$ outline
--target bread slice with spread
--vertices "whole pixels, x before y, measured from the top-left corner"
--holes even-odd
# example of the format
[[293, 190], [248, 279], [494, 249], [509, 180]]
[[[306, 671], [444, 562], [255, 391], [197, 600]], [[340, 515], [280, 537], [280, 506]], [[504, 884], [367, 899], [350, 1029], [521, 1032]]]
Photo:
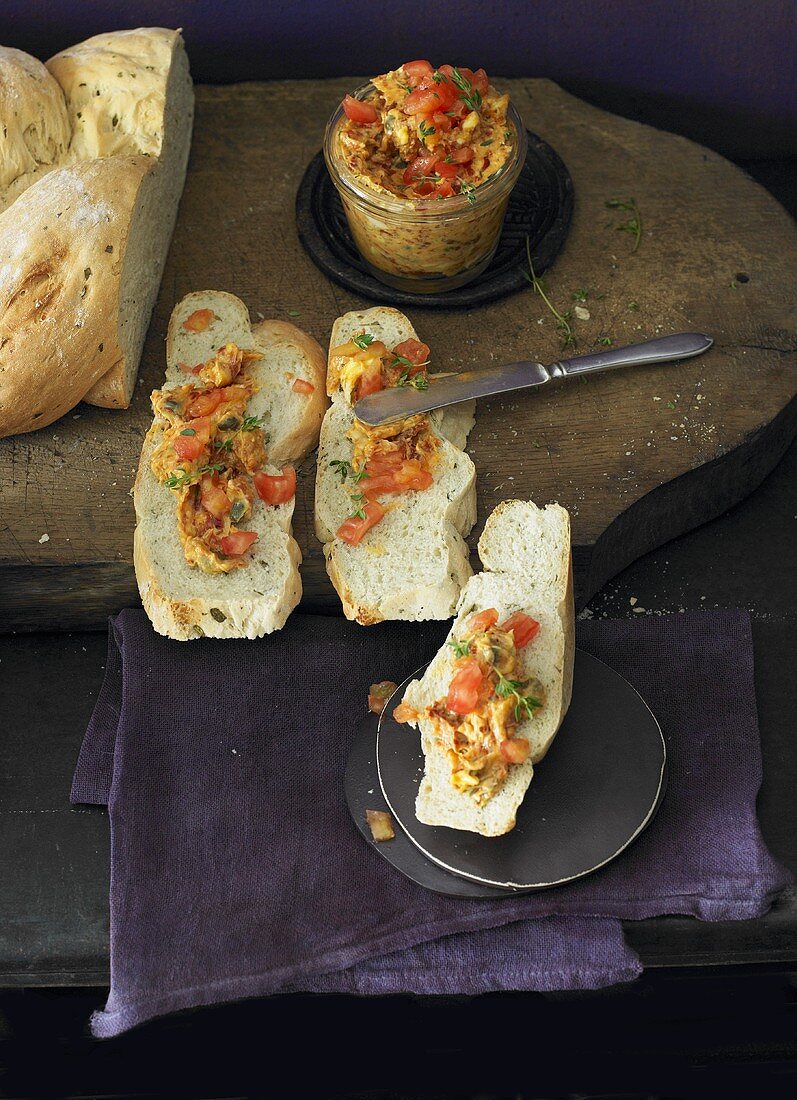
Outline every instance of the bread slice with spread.
[[512, 500], [501, 503], [488, 518], [478, 545], [484, 571], [472, 577], [463, 590], [449, 637], [420, 680], [412, 680], [394, 714], [399, 721], [408, 721], [420, 729], [426, 767], [415, 804], [419, 821], [495, 837], [513, 829], [518, 809], [533, 776], [533, 766], [543, 758], [559, 728], [570, 704], [574, 653], [574, 619], [569, 514], [556, 503], [540, 509], [531, 502]]
[[465, 539], [476, 519], [475, 468], [463, 448], [473, 421], [473, 404], [449, 414], [432, 413], [371, 429], [356, 420], [352, 406], [362, 395], [392, 385], [426, 386], [429, 352], [406, 317], [395, 309], [378, 307], [341, 316], [332, 327], [326, 389], [333, 401], [322, 426], [318, 457], [315, 511], [316, 536], [323, 542], [327, 571], [341, 599], [345, 615], [365, 626], [384, 620], [445, 619], [452, 614], [463, 585], [472, 573]]
[[245, 304], [229, 293], [209, 291], [186, 295], [173, 310], [167, 337], [166, 385], [152, 395], [155, 418], [144, 444], [134, 491], [137, 524], [134, 539], [134, 563], [143, 605], [158, 632], [181, 641], [206, 636], [255, 638], [281, 628], [301, 597], [300, 551], [291, 531], [296, 481], [293, 466], [316, 445], [326, 403], [324, 354], [316, 342], [290, 323], [266, 320], [252, 328]]

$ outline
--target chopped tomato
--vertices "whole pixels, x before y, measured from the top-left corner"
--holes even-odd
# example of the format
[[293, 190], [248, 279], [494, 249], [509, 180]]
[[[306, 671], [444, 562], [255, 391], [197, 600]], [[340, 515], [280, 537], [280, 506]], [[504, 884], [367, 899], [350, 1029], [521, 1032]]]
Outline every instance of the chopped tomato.
[[501, 742], [500, 747], [501, 754], [508, 763], [515, 764], [522, 764], [527, 758], [529, 754], [529, 742], [524, 738], [511, 738]]
[[423, 197], [433, 194], [436, 190], [434, 182], [430, 180], [425, 180], [415, 186], [414, 190], [417, 195]]
[[360, 378], [357, 387], [357, 400], [370, 394], [377, 392], [384, 388], [384, 383], [382, 377], [381, 364], [363, 373]]
[[202, 507], [217, 520], [222, 520], [231, 510], [232, 504], [223, 486], [220, 482], [217, 475], [213, 473], [203, 475], [200, 481], [200, 495]]
[[524, 613], [519, 611], [514, 613], [501, 625], [500, 630], [513, 633], [516, 649], [522, 649], [536, 637], [540, 629], [540, 623]]
[[435, 173], [439, 175], [445, 180], [449, 180], [455, 178], [459, 172], [459, 166], [452, 161], [448, 162], [444, 160], [440, 160], [435, 163], [434, 169]]
[[408, 339], [400, 343], [393, 349], [394, 355], [404, 357], [414, 364], [419, 365], [428, 363], [430, 355], [430, 349], [428, 345], [415, 339]]
[[[190, 428], [186, 428], [173, 440], [173, 447], [178, 457], [186, 461], [192, 461], [199, 457], [209, 440], [210, 434], [210, 421], [206, 418], [198, 418], [193, 420]], [[183, 434], [189, 431], [193, 434]]]
[[366, 532], [379, 522], [385, 516], [385, 509], [376, 501], [368, 500], [363, 509], [366, 518], [357, 516], [348, 518], [337, 530], [337, 536], [350, 545], [355, 546], [359, 544]]
[[413, 88], [421, 84], [424, 78], [431, 77], [434, 71], [432, 66], [428, 60], [419, 60], [417, 61], [405, 62], [402, 67], [407, 77], [408, 81]]
[[277, 505], [285, 503], [292, 499], [295, 494], [296, 480], [296, 473], [294, 468], [290, 466], [285, 466], [280, 475], [271, 475], [261, 472], [254, 475], [253, 479], [257, 493], [264, 502], [271, 505]]
[[473, 160], [475, 153], [472, 147], [466, 146], [457, 146], [451, 150], [450, 155], [455, 164], [466, 164]]
[[498, 620], [498, 611], [494, 608], [490, 608], [481, 611], [473, 615], [468, 622], [468, 633], [474, 633], [483, 632], [489, 630]]
[[342, 106], [345, 113], [350, 120], [359, 124], [371, 124], [378, 120], [378, 113], [372, 105], [346, 94], [342, 102]]
[[462, 715], [469, 714], [475, 710], [479, 702], [479, 695], [483, 680], [483, 675], [478, 660], [472, 657], [467, 657], [458, 662], [458, 670], [451, 681], [446, 701], [446, 707], [454, 713]]
[[395, 493], [409, 490], [420, 491], [429, 488], [433, 483], [433, 478], [430, 472], [423, 467], [417, 459], [402, 459], [399, 454], [395, 454], [392, 461], [378, 462], [379, 456], [373, 456], [366, 464], [367, 478], [360, 483], [363, 492], [369, 500], [385, 493]]
[[444, 179], [436, 186], [435, 191], [436, 195], [441, 198], [450, 197], [456, 194], [450, 180]]
[[197, 333], [206, 331], [216, 316], [213, 310], [207, 309], [199, 309], [190, 314], [182, 324], [182, 328], [187, 331]]
[[294, 392], [302, 394], [309, 394], [314, 392], [315, 386], [307, 380], [301, 379], [296, 379], [291, 387]]
[[432, 87], [418, 87], [408, 95], [403, 107], [403, 111], [408, 114], [432, 115], [436, 111], [446, 111], [450, 101], [450, 94], [445, 84], [432, 84]]
[[472, 86], [483, 96], [487, 94], [489, 87], [489, 82], [485, 69], [481, 68], [474, 72], [471, 79]]
[[437, 132], [443, 133], [451, 129], [453, 123], [452, 118], [445, 113], [440, 111], [435, 111], [432, 116], [432, 122]]
[[368, 702], [369, 711], [376, 714], [381, 715], [389, 698], [396, 689], [397, 683], [390, 681], [383, 681], [372, 685], [369, 687]]
[[427, 151], [418, 155], [406, 168], [403, 175], [403, 180], [405, 184], [410, 184], [417, 180], [421, 180], [426, 176], [431, 174], [438, 156], [436, 153]]
[[217, 409], [224, 399], [226, 393], [221, 389], [212, 389], [199, 394], [192, 400], [187, 409], [187, 414], [189, 418], [207, 417]]
[[221, 547], [225, 555], [230, 556], [240, 556], [244, 554], [258, 538], [258, 533], [250, 531], [235, 531], [221, 539]]

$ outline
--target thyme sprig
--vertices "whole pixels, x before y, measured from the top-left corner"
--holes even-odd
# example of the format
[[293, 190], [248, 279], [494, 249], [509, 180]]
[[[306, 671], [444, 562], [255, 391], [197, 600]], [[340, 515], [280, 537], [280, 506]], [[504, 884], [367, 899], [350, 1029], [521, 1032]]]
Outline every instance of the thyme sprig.
[[576, 346], [576, 338], [570, 323], [572, 314], [570, 310], [560, 313], [548, 298], [542, 283], [537, 277], [534, 271], [530, 248], [530, 242], [527, 234], [526, 239], [526, 252], [529, 271], [523, 273], [536, 292], [539, 293], [545, 304], [556, 320], [556, 326], [562, 340], [562, 350]]
[[470, 650], [470, 641], [467, 639], [452, 639], [447, 643], [453, 650], [456, 657], [459, 658], [468, 657]]
[[365, 332], [355, 336], [351, 339], [353, 343], [362, 350], [364, 350], [368, 348], [374, 340], [374, 335]]
[[173, 489], [180, 488], [194, 483], [200, 478], [202, 474], [213, 472], [222, 472], [226, 467], [221, 464], [209, 464], [202, 467], [197, 471], [193, 472], [187, 472], [184, 467], [179, 467], [162, 483], [168, 488]]
[[606, 202], [606, 207], [610, 209], [616, 209], [631, 212], [632, 216], [628, 221], [616, 227], [618, 231], [626, 232], [632, 235], [635, 240], [631, 252], [636, 253], [641, 241], [643, 230], [641, 214], [635, 199], [632, 197], [626, 200], [613, 199]]
[[514, 711], [516, 720], [520, 721], [521, 717], [532, 718], [535, 710], [542, 707], [542, 701], [535, 696], [526, 693], [522, 682], [510, 679], [502, 674], [496, 667], [494, 670], [498, 678], [495, 688], [496, 695], [503, 698], [515, 697]]
[[473, 87], [470, 81], [463, 77], [458, 68], [454, 67], [452, 73], [452, 80], [461, 93], [460, 97], [467, 106], [472, 110], [478, 111], [482, 104], [482, 97], [478, 90]]

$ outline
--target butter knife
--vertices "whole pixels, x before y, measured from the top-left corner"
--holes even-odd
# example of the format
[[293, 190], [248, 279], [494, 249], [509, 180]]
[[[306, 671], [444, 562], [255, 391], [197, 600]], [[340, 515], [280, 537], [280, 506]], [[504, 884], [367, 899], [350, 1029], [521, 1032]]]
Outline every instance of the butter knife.
[[419, 390], [410, 385], [390, 388], [368, 395], [356, 403], [354, 409], [356, 417], [365, 424], [377, 425], [475, 398], [541, 386], [555, 379], [562, 379], [623, 367], [681, 360], [701, 354], [711, 347], [714, 339], [701, 333], [680, 333], [608, 351], [582, 355], [546, 366], [540, 363], [522, 361], [484, 370], [467, 371], [440, 379], [430, 378], [427, 390]]

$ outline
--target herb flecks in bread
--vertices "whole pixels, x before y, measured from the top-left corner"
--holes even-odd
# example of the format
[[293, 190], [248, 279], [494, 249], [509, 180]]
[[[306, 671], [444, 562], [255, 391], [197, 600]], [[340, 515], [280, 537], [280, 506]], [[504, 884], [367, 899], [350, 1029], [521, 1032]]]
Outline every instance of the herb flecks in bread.
[[[421, 620], [451, 616], [462, 586], [471, 574], [465, 537], [476, 520], [475, 469], [463, 449], [473, 421], [472, 403], [445, 415], [436, 412], [387, 427], [383, 434], [387, 453], [414, 464], [404, 466], [409, 483], [401, 488], [395, 483], [399, 461], [386, 462], [384, 482], [378, 461], [363, 459], [371, 442], [381, 451], [380, 430], [372, 434], [357, 424], [351, 403], [374, 385], [401, 384], [402, 378], [425, 379], [427, 352], [407, 318], [396, 309], [377, 307], [363, 311], [353, 311], [336, 320], [331, 336], [326, 386], [333, 400], [322, 427], [317, 468], [315, 522], [317, 537], [323, 542], [327, 570], [340, 597], [346, 616], [365, 626], [388, 619]], [[356, 542], [348, 542], [337, 535], [343, 524], [355, 524]], [[389, 483], [393, 491], [366, 495], [365, 488], [371, 479], [378, 485]], [[416, 356], [404, 354], [408, 346], [420, 350]], [[352, 354], [338, 355], [339, 349], [347, 345]], [[389, 354], [377, 346], [375, 359], [368, 355], [377, 343]], [[411, 361], [409, 370], [401, 358]]]

